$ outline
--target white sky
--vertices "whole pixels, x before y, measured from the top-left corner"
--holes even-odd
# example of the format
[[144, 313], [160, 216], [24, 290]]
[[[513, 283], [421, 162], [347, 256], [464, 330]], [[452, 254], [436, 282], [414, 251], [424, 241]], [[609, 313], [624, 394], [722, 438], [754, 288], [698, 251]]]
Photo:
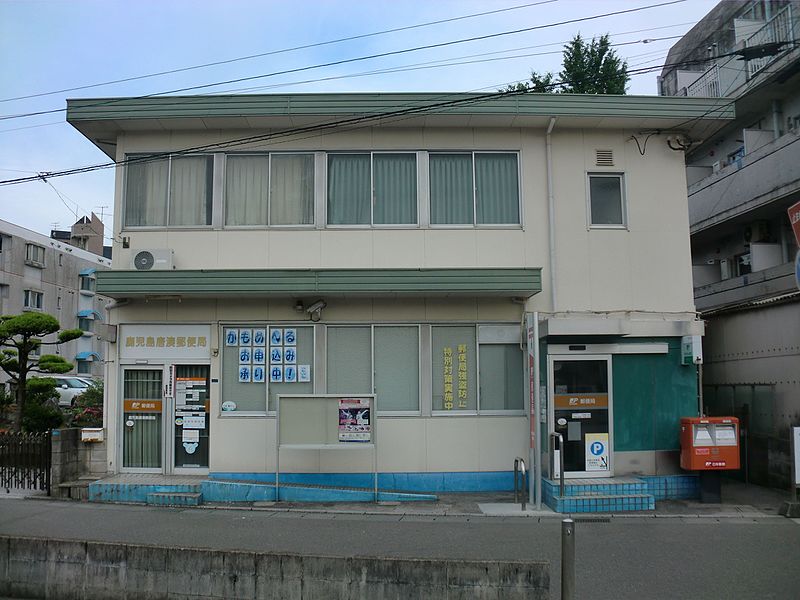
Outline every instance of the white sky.
[[[7, 99], [137, 76], [505, 8], [532, 4], [538, 0], [110, 0], [0, 0], [0, 180], [105, 162], [108, 158], [64, 121], [64, 112], [21, 118], [1, 118], [24, 113], [66, 108], [66, 98], [131, 96], [164, 91], [513, 30], [656, 4], [661, 0], [558, 0], [503, 12], [151, 78], [19, 100]], [[531, 70], [559, 72], [562, 46], [579, 32], [586, 38], [610, 32], [613, 43], [638, 42], [616, 47], [631, 69], [660, 66], [675, 38], [643, 44], [639, 40], [680, 36], [715, 6], [717, 0], [688, 0], [668, 6], [437, 48], [183, 93], [217, 93], [227, 91], [257, 93], [393, 91], [494, 91], [508, 83], [527, 78]], [[111, 233], [114, 183], [112, 169], [42, 181], [0, 187], [0, 218], [48, 235], [51, 227], [68, 228], [80, 215], [103, 211], [107, 237]], [[353, 77], [358, 73], [445, 60], [460, 61], [493, 60], [435, 68]], [[657, 71], [632, 77], [629, 94], [655, 95]]]

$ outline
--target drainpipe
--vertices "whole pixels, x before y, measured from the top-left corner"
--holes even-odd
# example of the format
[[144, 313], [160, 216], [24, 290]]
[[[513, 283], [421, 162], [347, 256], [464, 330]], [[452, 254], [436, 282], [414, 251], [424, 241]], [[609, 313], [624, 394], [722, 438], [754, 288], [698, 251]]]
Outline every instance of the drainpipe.
[[556, 122], [556, 117], [551, 117], [548, 126], [546, 133], [546, 170], [548, 202], [549, 242], [550, 266], [550, 277], [552, 312], [556, 312], [557, 303], [556, 280], [556, 256], [555, 233], [554, 196], [552, 169], [552, 153], [551, 134]]
[[776, 140], [781, 136], [781, 126], [783, 117], [782, 110], [782, 106], [780, 100], [772, 100], [772, 112], [773, 134], [773, 139]]

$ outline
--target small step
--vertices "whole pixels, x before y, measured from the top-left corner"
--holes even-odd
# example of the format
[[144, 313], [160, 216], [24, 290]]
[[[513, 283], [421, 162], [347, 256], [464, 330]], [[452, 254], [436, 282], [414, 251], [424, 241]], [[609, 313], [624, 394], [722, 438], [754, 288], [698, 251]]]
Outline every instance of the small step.
[[146, 495], [146, 502], [149, 505], [164, 506], [197, 506], [201, 504], [203, 500], [203, 493], [178, 493], [151, 493]]
[[63, 499], [81, 500], [82, 501], [88, 500], [88, 487], [91, 482], [78, 480], [79, 481], [63, 482], [57, 485], [58, 490], [54, 490], [56, 496]]
[[624, 495], [601, 495], [579, 496], [558, 496], [554, 498], [556, 504], [555, 511], [562, 513], [600, 513], [655, 510], [655, 500], [653, 496], [648, 494], [626, 494]]

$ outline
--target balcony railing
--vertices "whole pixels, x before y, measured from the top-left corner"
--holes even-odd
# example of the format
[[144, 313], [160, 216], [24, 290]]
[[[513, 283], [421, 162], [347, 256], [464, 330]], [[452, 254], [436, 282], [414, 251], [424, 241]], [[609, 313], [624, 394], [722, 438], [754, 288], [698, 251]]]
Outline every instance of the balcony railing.
[[[786, 7], [777, 13], [761, 28], [745, 40], [746, 47], [750, 47], [779, 42], [791, 42], [793, 39], [793, 23], [791, 11], [791, 5], [787, 5]], [[770, 56], [766, 56], [748, 61], [747, 65], [748, 71], [748, 76], [752, 78], [756, 74], [770, 63], [774, 57]]]
[[720, 97], [720, 89], [719, 66], [716, 64], [711, 67], [696, 80], [686, 88], [687, 92], [687, 96], [706, 97]]

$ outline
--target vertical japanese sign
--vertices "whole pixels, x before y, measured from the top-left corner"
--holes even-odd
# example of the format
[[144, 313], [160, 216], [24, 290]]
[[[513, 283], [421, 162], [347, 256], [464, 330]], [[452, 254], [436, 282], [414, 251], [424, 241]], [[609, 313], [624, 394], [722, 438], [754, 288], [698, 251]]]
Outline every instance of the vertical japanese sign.
[[530, 431], [530, 449], [535, 448], [535, 425], [538, 418], [538, 413], [536, 403], [536, 391], [539, 384], [535, 381], [536, 367], [535, 369], [536, 353], [536, 329], [531, 318], [532, 315], [528, 314], [526, 321], [528, 368], [529, 397]]
[[455, 354], [452, 346], [445, 346], [443, 350], [443, 402], [445, 410], [462, 409], [468, 408], [468, 344], [458, 344], [455, 348]]
[[447, 346], [443, 348], [443, 372], [444, 392], [443, 396], [444, 402], [444, 408], [447, 410], [452, 410], [454, 405], [453, 402], [454, 397], [453, 392], [453, 356], [452, 347]]
[[458, 344], [458, 354], [458, 409], [466, 409], [467, 407], [468, 386], [467, 379], [467, 344]]

